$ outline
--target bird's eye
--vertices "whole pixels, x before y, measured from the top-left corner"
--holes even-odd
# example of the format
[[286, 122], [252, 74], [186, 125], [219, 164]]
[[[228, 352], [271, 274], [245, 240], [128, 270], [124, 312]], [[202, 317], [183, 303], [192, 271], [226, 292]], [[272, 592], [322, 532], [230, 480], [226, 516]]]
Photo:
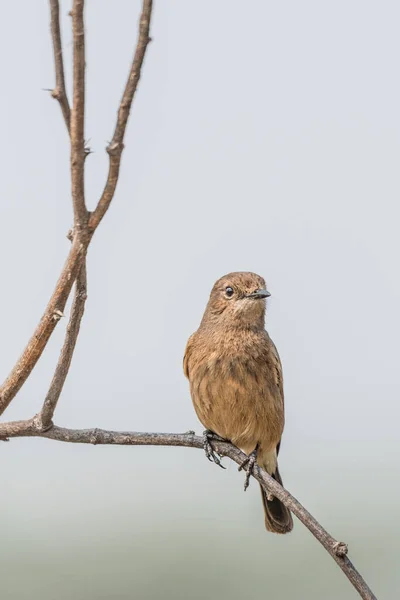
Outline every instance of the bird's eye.
[[233, 288], [229, 286], [225, 288], [225, 295], [229, 298], [231, 298], [233, 296], [234, 292]]

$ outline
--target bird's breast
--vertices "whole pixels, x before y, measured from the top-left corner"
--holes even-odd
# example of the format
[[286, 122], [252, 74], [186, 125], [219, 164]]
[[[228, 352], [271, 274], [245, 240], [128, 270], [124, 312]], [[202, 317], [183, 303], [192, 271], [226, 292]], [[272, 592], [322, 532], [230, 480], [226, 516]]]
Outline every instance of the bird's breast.
[[260, 442], [265, 446], [276, 446], [281, 436], [284, 422], [283, 402], [272, 363], [270, 359], [268, 345], [264, 342], [241, 347], [230, 344], [228, 348], [221, 344], [210, 345], [193, 356], [189, 366], [191, 394], [195, 409], [200, 420], [204, 426], [249, 452]]

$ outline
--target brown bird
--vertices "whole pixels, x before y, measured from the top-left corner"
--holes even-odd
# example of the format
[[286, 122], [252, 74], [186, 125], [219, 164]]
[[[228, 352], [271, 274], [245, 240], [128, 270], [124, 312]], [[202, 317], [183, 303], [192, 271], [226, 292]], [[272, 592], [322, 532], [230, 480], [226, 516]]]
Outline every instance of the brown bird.
[[[282, 368], [277, 349], [265, 329], [266, 298], [270, 296], [263, 278], [251, 272], [236, 272], [224, 276], [215, 283], [199, 328], [188, 340], [184, 358], [184, 372], [190, 383], [191, 396], [198, 418], [205, 427], [205, 448], [208, 458], [220, 462], [208, 442], [214, 434], [233, 443], [249, 456], [245, 490], [255, 461], [277, 481], [282, 484], [278, 468], [277, 459], [284, 427], [284, 402]], [[293, 527], [291, 513], [278, 499], [268, 494], [261, 488], [267, 530], [278, 533], [289, 533]]]

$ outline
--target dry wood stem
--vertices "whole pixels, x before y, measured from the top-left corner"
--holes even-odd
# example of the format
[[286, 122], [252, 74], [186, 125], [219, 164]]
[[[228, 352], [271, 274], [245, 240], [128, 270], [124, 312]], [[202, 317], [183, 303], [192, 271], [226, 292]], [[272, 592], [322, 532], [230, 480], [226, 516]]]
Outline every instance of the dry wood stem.
[[55, 327], [62, 316], [68, 297], [80, 267], [85, 258], [86, 250], [85, 244], [81, 243], [78, 237], [75, 237], [72, 243], [69, 255], [60, 276], [50, 300], [42, 317], [42, 318], [24, 351], [0, 389], [0, 416], [8, 406], [30, 374], [40, 357]]
[[93, 234], [105, 213], [114, 195], [117, 183], [124, 135], [134, 94], [136, 90], [145, 53], [149, 40], [149, 31], [152, 7], [152, 0], [143, 0], [143, 6], [139, 29], [139, 37], [132, 67], [118, 113], [118, 118], [113, 140], [109, 146], [110, 166], [106, 187], [91, 220], [90, 228], [88, 224], [89, 214], [85, 205], [84, 182], [84, 165], [88, 151], [85, 147], [84, 137], [85, 83], [84, 0], [74, 0], [73, 8], [71, 12], [73, 27], [74, 61], [74, 74], [73, 107], [69, 118], [68, 114], [69, 106], [65, 89], [65, 83], [59, 19], [59, 3], [55, 0], [50, 0], [51, 20], [56, 76], [56, 96], [59, 101], [71, 138], [71, 174], [74, 217], [73, 242], [67, 260], [42, 318], [21, 356], [0, 388], [0, 415], [3, 413], [27, 379], [40, 357], [63, 311], [75, 280], [83, 262]]
[[52, 420], [56, 406], [68, 374], [79, 332], [81, 320], [83, 316], [87, 295], [86, 265], [84, 261], [81, 267], [75, 285], [75, 290], [74, 299], [71, 310], [70, 318], [64, 342], [56, 369], [39, 417], [41, 420], [41, 428], [46, 429], [52, 424]]
[[84, 24], [84, 0], [74, 0], [72, 14], [73, 40], [73, 105], [71, 113], [71, 127], [70, 131], [71, 143], [71, 169], [72, 199], [74, 211], [74, 227], [76, 232], [86, 228], [88, 217], [88, 213], [85, 203], [84, 178], [85, 153], [84, 126], [85, 104], [85, 47]]
[[53, 98], [57, 99], [60, 105], [64, 119], [68, 132], [70, 132], [70, 123], [71, 113], [68, 99], [66, 91], [64, 71], [63, 55], [61, 37], [59, 14], [59, 0], [50, 0], [51, 22], [51, 29], [53, 45], [55, 67], [56, 83], [56, 87], [51, 91]]
[[[80, 430], [68, 429], [55, 426], [46, 431], [42, 431], [35, 425], [35, 421], [31, 419], [25, 422], [17, 422], [0, 425], [0, 438], [6, 438], [28, 436], [36, 436], [71, 443], [83, 443], [97, 445], [141, 445], [164, 446], [179, 446], [203, 449], [203, 438], [195, 435], [191, 432], [187, 434], [123, 432], [109, 431], [95, 428]], [[256, 464], [253, 470], [253, 476], [263, 487], [267, 493], [271, 493], [283, 502], [309, 530], [328, 552], [345, 574], [363, 600], [377, 600], [370, 588], [347, 556], [347, 545], [334, 539], [300, 503], [300, 502], [278, 483], [265, 471]], [[246, 458], [245, 454], [232, 444], [213, 440], [212, 445], [214, 449], [219, 455], [228, 457], [239, 465], [243, 464]]]
[[96, 229], [106, 212], [113, 198], [118, 180], [122, 153], [123, 149], [123, 141], [130, 112], [133, 99], [137, 88], [141, 73], [142, 66], [148, 43], [150, 42], [149, 34], [152, 10], [152, 0], [143, 0], [142, 12], [139, 23], [139, 32], [137, 45], [128, 79], [125, 88], [121, 101], [118, 113], [117, 120], [113, 137], [107, 148], [109, 156], [109, 172], [104, 190], [96, 208], [89, 218], [89, 228], [92, 230]]

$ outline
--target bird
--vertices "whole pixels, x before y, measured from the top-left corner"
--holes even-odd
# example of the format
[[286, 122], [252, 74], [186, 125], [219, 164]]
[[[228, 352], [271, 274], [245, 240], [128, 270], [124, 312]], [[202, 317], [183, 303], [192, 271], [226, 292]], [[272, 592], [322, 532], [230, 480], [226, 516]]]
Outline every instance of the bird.
[[[213, 437], [228, 441], [240, 448], [246, 455], [247, 471], [244, 489], [248, 486], [250, 474], [255, 463], [264, 469], [282, 486], [282, 480], [278, 467], [278, 457], [285, 421], [282, 365], [277, 349], [265, 328], [266, 300], [270, 295], [263, 277], [251, 272], [232, 272], [218, 279], [213, 287], [199, 329], [188, 338], [183, 361], [184, 374], [189, 380], [190, 392], [195, 411], [200, 421], [206, 429], [204, 433], [204, 447], [208, 458], [220, 464], [220, 460], [214, 452], [210, 443]], [[289, 509], [277, 498], [267, 493], [260, 485], [264, 510], [266, 530], [271, 532], [285, 534], [293, 530], [293, 520]]]

